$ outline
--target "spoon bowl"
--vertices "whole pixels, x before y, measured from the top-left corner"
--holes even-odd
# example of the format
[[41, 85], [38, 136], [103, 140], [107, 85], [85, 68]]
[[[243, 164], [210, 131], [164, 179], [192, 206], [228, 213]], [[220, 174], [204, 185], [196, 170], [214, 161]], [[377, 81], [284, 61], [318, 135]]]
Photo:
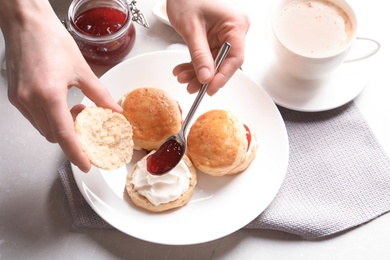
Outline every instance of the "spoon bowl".
[[[167, 138], [157, 150], [152, 154], [147, 157], [147, 171], [152, 174], [157, 175], [161, 175], [166, 173], [173, 169], [180, 161], [184, 155], [186, 151], [187, 144], [186, 139], [186, 134], [187, 128], [191, 120], [203, 98], [208, 88], [208, 84], [204, 84], [201, 88], [196, 97], [182, 125], [181, 129], [178, 134], [173, 135]], [[226, 57], [231, 47], [230, 43], [225, 42], [221, 48], [215, 60], [215, 67], [216, 65], [215, 73], [217, 73], [220, 66]]]

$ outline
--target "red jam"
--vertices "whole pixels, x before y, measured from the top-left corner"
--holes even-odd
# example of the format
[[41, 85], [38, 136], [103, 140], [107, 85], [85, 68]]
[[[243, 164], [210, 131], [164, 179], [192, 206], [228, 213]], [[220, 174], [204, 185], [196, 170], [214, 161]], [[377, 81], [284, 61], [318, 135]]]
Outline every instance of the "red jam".
[[[162, 144], [157, 151], [153, 154], [147, 157], [147, 171], [152, 174], [157, 175], [161, 175], [168, 172], [174, 168], [180, 161], [184, 152], [183, 146], [174, 139], [170, 139]], [[178, 108], [182, 116], [182, 111], [181, 107], [177, 101]]]
[[86, 11], [77, 16], [75, 20], [75, 25], [83, 32], [92, 36], [99, 36], [111, 34], [117, 32], [123, 25], [126, 20], [126, 14], [118, 10], [112, 8], [104, 7], [97, 7]]
[[120, 30], [125, 29], [124, 26], [128, 19], [125, 13], [117, 9], [108, 7], [95, 7], [81, 13], [74, 19], [73, 24], [78, 33], [87, 36], [85, 37], [74, 37], [77, 43], [86, 60], [100, 64], [115, 64], [122, 60], [130, 51], [134, 45], [136, 32], [133, 24], [131, 22], [130, 26], [122, 36], [117, 37], [113, 34], [121, 34]]
[[170, 139], [162, 144], [162, 146], [153, 154], [147, 157], [147, 171], [152, 174], [156, 175], [160, 175], [165, 173], [171, 170], [178, 164], [182, 157], [184, 150], [182, 146], [174, 139]]
[[182, 109], [178, 102], [177, 103], [178, 107], [181, 117], [181, 122], [183, 125], [182, 111]]
[[244, 126], [246, 130], [246, 136], [248, 141], [248, 145], [247, 152], [249, 148], [251, 143], [251, 134], [250, 130], [248, 126], [244, 124]]

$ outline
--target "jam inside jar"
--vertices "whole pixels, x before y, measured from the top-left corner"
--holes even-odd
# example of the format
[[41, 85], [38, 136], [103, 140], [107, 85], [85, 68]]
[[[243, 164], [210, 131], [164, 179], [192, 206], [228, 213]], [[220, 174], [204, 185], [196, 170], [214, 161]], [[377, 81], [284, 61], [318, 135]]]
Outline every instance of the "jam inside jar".
[[136, 35], [136, 31], [131, 18], [131, 12], [127, 0], [73, 0], [69, 8], [68, 15], [68, 30], [71, 34], [76, 42], [81, 52], [87, 61], [97, 64], [106, 65], [116, 64], [124, 59], [134, 46]]

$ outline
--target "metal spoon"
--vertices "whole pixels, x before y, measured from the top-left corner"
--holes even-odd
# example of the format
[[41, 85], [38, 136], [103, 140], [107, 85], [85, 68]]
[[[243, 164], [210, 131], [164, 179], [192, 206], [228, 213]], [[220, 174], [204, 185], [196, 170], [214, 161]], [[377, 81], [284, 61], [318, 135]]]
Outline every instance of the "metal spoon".
[[[173, 169], [180, 161], [185, 154], [187, 145], [185, 136], [187, 128], [194, 114], [206, 92], [209, 84], [204, 84], [201, 88], [196, 97], [194, 102], [189, 111], [183, 123], [180, 131], [178, 134], [171, 136], [165, 140], [155, 153], [148, 156], [147, 161], [147, 169], [149, 173], [157, 175], [161, 175], [166, 173]], [[216, 68], [214, 73], [217, 73], [220, 66], [226, 57], [231, 47], [230, 43], [225, 42], [221, 48], [216, 58], [215, 63]]]

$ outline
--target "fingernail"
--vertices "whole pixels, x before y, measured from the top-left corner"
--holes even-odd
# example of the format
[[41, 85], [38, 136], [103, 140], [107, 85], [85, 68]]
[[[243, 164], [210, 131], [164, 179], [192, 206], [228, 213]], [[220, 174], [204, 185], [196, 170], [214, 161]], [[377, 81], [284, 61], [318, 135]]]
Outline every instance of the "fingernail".
[[216, 94], [218, 90], [211, 90], [210, 88], [208, 92], [207, 92], [209, 96], [212, 96]]
[[85, 173], [88, 173], [90, 171], [90, 167], [84, 166], [79, 166], [79, 169]]
[[206, 82], [210, 76], [210, 71], [206, 68], [201, 68], [198, 72], [198, 77], [199, 81], [204, 82]]

